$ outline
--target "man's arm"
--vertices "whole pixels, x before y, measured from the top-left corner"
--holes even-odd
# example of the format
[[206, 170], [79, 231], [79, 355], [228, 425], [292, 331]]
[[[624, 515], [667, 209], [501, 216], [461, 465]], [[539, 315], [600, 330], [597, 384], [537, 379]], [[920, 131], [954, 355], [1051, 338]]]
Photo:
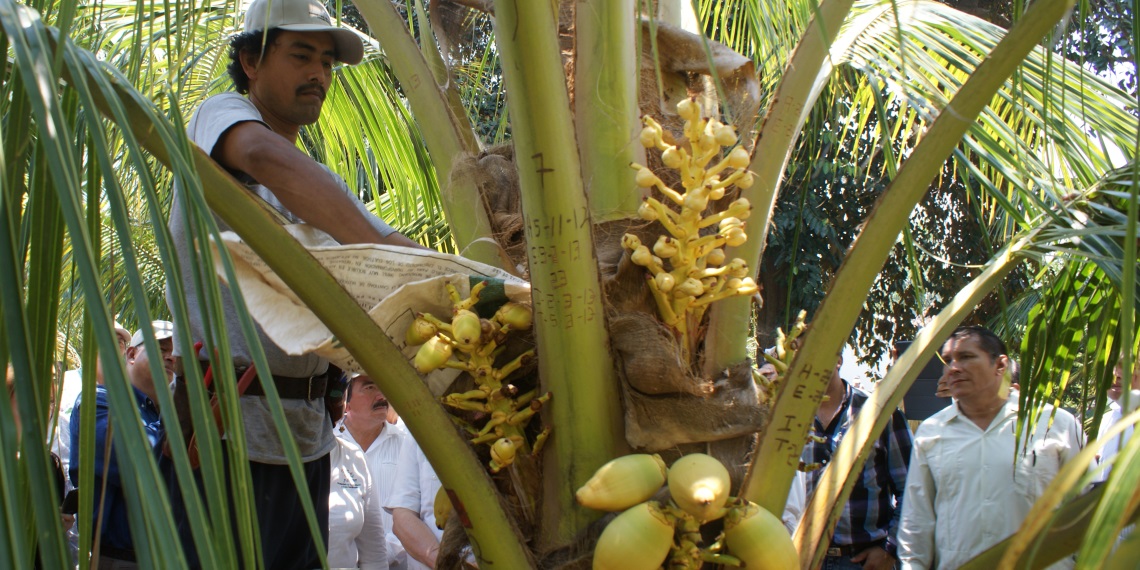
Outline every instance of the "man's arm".
[[898, 531], [898, 549], [899, 559], [903, 570], [928, 569], [932, 566], [935, 544], [935, 523], [934, 500], [937, 492], [927, 458], [921, 447], [914, 445], [906, 483], [906, 501], [903, 505]]
[[408, 555], [429, 567], [434, 568], [439, 549], [439, 542], [434, 534], [424, 521], [419, 518], [418, 514], [406, 508], [396, 506], [392, 511], [394, 533], [401, 542]]
[[379, 499], [377, 486], [373, 484], [367, 487], [364, 508], [364, 521], [361, 533], [355, 538], [358, 551], [359, 567], [364, 570], [386, 570], [388, 566], [388, 560], [385, 537], [387, 533], [381, 514], [382, 510]]
[[212, 157], [226, 168], [246, 173], [258, 182], [271, 190], [284, 207], [315, 227], [327, 233], [342, 244], [373, 243], [423, 248], [419, 244], [396, 232], [385, 235], [365, 218], [350, 196], [341, 189], [334, 178], [319, 164], [286, 139], [276, 134], [261, 122], [245, 121], [233, 125], [220, 138], [214, 147]]
[[913, 443], [913, 437], [906, 419], [902, 412], [896, 409], [892, 415], [890, 428], [885, 431], [887, 456], [887, 466], [891, 481], [891, 486], [889, 490], [897, 504], [890, 521], [888, 542], [889, 546], [888, 551], [897, 558], [897, 534], [900, 522], [909, 466], [912, 455]]

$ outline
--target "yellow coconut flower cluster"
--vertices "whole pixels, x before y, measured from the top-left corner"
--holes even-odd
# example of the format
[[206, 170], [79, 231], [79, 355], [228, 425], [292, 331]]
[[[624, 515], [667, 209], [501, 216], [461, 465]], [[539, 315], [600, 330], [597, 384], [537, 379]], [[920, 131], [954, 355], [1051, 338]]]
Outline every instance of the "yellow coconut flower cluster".
[[[678, 331], [686, 357], [691, 354], [692, 332], [699, 324], [709, 304], [731, 296], [756, 294], [758, 288], [745, 261], [738, 258], [727, 260], [724, 248], [743, 245], [747, 239], [744, 220], [750, 216], [751, 206], [746, 198], [735, 199], [725, 210], [704, 215], [711, 201], [720, 200], [733, 184], [745, 189], [753, 185], [753, 174], [747, 170], [750, 155], [738, 142], [735, 130], [713, 118], [702, 118], [700, 108], [694, 99], [685, 99], [676, 107], [684, 122], [684, 134], [689, 144], [671, 144], [659, 123], [647, 116], [639, 140], [644, 147], [660, 149], [663, 165], [679, 172], [682, 186], [680, 191], [669, 187], [647, 167], [634, 163], [637, 185], [655, 189], [663, 199], [648, 196], [637, 212], [643, 220], [659, 222], [668, 232], [650, 246], [642, 243], [637, 236], [626, 234], [621, 242], [633, 261], [651, 273], [649, 284], [663, 320]], [[735, 147], [726, 154], [722, 151], [727, 147]]]
[[[589, 508], [620, 513], [603, 531], [594, 550], [593, 570], [656, 570], [666, 566], [672, 570], [699, 569], [706, 563], [765, 570], [798, 567], [798, 557], [790, 536], [778, 517], [753, 503], [730, 496], [730, 477], [726, 468], [714, 457], [698, 453], [684, 456], [667, 469], [658, 455], [636, 454], [618, 458], [601, 467], [575, 495], [579, 503]], [[710, 545], [704, 545], [700, 530], [702, 525], [721, 518], [725, 521], [723, 533]], [[669, 502], [663, 503], [651, 500], [663, 486], [668, 485]]]
[[489, 420], [480, 429], [463, 422], [463, 427], [472, 435], [471, 443], [490, 445], [490, 468], [494, 473], [511, 464], [519, 451], [538, 452], [550, 433], [548, 429], [540, 433], [531, 448], [523, 434], [527, 424], [551, 397], [549, 393], [539, 396], [535, 390], [520, 394], [517, 387], [505, 382], [506, 378], [534, 357], [534, 350], [528, 350], [501, 366], [495, 367], [496, 358], [503, 352], [508, 334], [513, 331], [524, 331], [531, 328], [533, 316], [531, 307], [513, 302], [504, 303], [490, 319], [481, 318], [473, 310], [487, 282], [481, 282], [472, 287], [469, 298], [462, 298], [452, 285], [447, 286], [453, 307], [451, 320], [447, 323], [429, 313], [419, 313], [406, 333], [406, 341], [410, 346], [422, 345], [415, 356], [414, 366], [422, 375], [444, 367], [468, 371], [478, 387], [468, 392], [450, 394], [443, 398], [444, 404], [456, 409], [485, 412]]
[[766, 362], [772, 365], [776, 371], [776, 377], [771, 379], [764, 377], [756, 368], [752, 370], [753, 379], [761, 390], [761, 398], [766, 401], [777, 393], [794, 358], [799, 338], [806, 329], [806, 311], [801, 310], [797, 315], [796, 320], [787, 335], [782, 328], [777, 328], [777, 336], [773, 354], [764, 351], [762, 355]]

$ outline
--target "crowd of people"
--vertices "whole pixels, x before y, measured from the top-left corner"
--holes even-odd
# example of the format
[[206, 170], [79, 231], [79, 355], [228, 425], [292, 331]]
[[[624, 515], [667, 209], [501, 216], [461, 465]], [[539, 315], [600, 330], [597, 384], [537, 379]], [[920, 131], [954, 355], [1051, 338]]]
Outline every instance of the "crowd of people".
[[[1009, 357], [1005, 342], [985, 327], [969, 326], [956, 329], [940, 349], [944, 368], [936, 393], [954, 399], [949, 406], [921, 422], [913, 434], [903, 413], [895, 409], [889, 424], [877, 440], [838, 521], [822, 566], [823, 570], [856, 569], [955, 569], [1015, 533], [1063, 465], [1075, 457], [1085, 442], [1081, 426], [1070, 412], [1046, 404], [1033, 425], [1018, 426], [1017, 364]], [[822, 473], [868, 396], [842, 379], [837, 365], [814, 421], [812, 436], [801, 456], [805, 469], [794, 481], [783, 519], [790, 532], [794, 532], [807, 498], [817, 487]], [[1127, 379], [1119, 362], [1114, 371], [1115, 381], [1108, 397], [1115, 402], [1123, 391], [1140, 389], [1140, 367]], [[1104, 480], [1115, 452], [1131, 433], [1108, 442], [1097, 464], [1090, 467], [1097, 479]], [[1120, 406], [1114, 403], [1101, 428], [1121, 420]], [[1072, 568], [1074, 560], [1066, 557], [1049, 567], [1055, 569]]]
[[[227, 338], [238, 378], [251, 378], [240, 399], [263, 560], [268, 568], [315, 568], [325, 554], [331, 567], [413, 569], [434, 567], [442, 533], [434, 519], [433, 502], [441, 483], [384, 394], [368, 376], [344, 377], [322, 357], [286, 354], [257, 329], [271, 374], [253, 374], [251, 345], [237, 333]], [[876, 443], [832, 536], [823, 568], [954, 568], [1013, 533], [1049, 482], [1082, 445], [1080, 425], [1068, 411], [1047, 409], [1036, 426], [1017, 427], [1018, 402], [1007, 390], [1011, 361], [1002, 339], [980, 326], [956, 330], [941, 349], [946, 371], [941, 387], [954, 403], [925, 421], [913, 434], [903, 413], [896, 411]], [[231, 40], [229, 72], [237, 91], [206, 98], [188, 122], [189, 139], [291, 222], [306, 222], [344, 244], [362, 242], [420, 247], [370, 213], [339, 176], [296, 148], [299, 129], [318, 120], [336, 63], [352, 65], [362, 60], [363, 46], [359, 35], [335, 25], [319, 0], [255, 0], [246, 12], [244, 32]], [[188, 323], [155, 322], [131, 335], [119, 326], [116, 331], [138, 414], [151, 444], [160, 451], [173, 415], [190, 438], [185, 367], [208, 366], [208, 354], [181, 352], [211, 334], [191, 267], [202, 265], [179, 187], [176, 183], [169, 227], [183, 274], [170, 276], [185, 295]], [[95, 392], [85, 395], [65, 386], [63, 403], [53, 449], [60, 462], [62, 496], [78, 487], [81, 460], [94, 461], [97, 503], [93, 520], [78, 523], [92, 533], [101, 570], [137, 567], [129, 516], [131, 495], [124, 490], [113, 448], [110, 404], [98, 361]], [[825, 467], [869, 396], [841, 378], [837, 366], [815, 418], [812, 438], [802, 454], [805, 465]], [[272, 381], [302, 458], [308, 493], [298, 493], [261, 384]], [[174, 514], [191, 567], [201, 566], [190, 530], [184, 492], [169, 454], [160, 454], [159, 467], [168, 484]], [[784, 521], [793, 529], [806, 498], [818, 487], [820, 470], [807, 470], [796, 479]], [[94, 458], [81, 457], [79, 414], [84, 406], [95, 406]], [[241, 330], [233, 299], [223, 285], [222, 312], [227, 330]], [[323, 536], [314, 541], [301, 506], [311, 496]], [[326, 400], [344, 383], [343, 417], [332, 422]], [[159, 410], [156, 389], [171, 385], [175, 410]], [[145, 340], [152, 335], [160, 354], [149, 354]], [[1118, 366], [1115, 396], [1120, 397], [1123, 374]], [[1133, 374], [1130, 389], [1140, 389], [1140, 375]], [[1106, 423], [1122, 418], [1118, 405]]]

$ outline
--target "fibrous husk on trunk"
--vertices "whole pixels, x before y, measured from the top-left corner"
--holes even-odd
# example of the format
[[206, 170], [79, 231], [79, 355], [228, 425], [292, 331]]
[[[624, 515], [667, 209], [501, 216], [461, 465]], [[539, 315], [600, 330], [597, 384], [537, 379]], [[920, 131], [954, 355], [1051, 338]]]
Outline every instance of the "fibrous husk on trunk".
[[633, 448], [649, 451], [659, 451], [687, 443], [716, 441], [747, 435], [758, 431], [767, 417], [767, 408], [761, 401], [750, 371], [750, 362], [743, 362], [713, 378], [703, 378], [693, 373], [695, 363], [682, 361], [680, 347], [672, 331], [657, 318], [655, 305], [647, 287], [644, 269], [631, 262], [626, 251], [620, 247], [620, 236], [630, 232], [650, 244], [662, 230], [659, 225], [636, 220], [622, 220], [600, 225], [595, 233], [598, 242], [596, 246], [607, 304], [611, 341], [622, 378], [626, 420], [626, 440]]
[[523, 278], [527, 278], [528, 267], [523, 218], [521, 211], [519, 181], [514, 161], [513, 145], [504, 144], [491, 147], [477, 154], [460, 156], [455, 162], [451, 175], [451, 180], [473, 180], [478, 188], [496, 241], [511, 264], [508, 269]]

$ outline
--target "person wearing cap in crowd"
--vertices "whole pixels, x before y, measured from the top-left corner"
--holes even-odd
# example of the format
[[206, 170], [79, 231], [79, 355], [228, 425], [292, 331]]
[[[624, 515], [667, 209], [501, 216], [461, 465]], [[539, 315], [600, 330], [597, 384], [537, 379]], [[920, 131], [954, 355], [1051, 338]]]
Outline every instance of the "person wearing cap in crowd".
[[[109, 454], [106, 447], [111, 444], [112, 425], [107, 388], [101, 383], [96, 386], [94, 401], [95, 408], [95, 444], [93, 448], [95, 507], [93, 526], [87, 531], [99, 537], [99, 569], [124, 569], [137, 567], [128, 520], [128, 508], [113, 446]], [[126, 373], [150, 444], [154, 446], [158, 444], [163, 434], [156, 394], [156, 386], [150, 362], [153, 356], [149, 354], [144, 343], [146, 332], [140, 328], [132, 337], [125, 351]], [[173, 325], [167, 321], [155, 321], [151, 324], [160, 352], [159, 356], [166, 377], [162, 380], [167, 383], [173, 374], [172, 335]], [[79, 486], [80, 447], [74, 445], [71, 449], [68, 474], [73, 485]], [[70, 427], [71, 441], [79, 441], [80, 422], [71, 422]], [[78, 397], [73, 408], [73, 414], [79, 414], [84, 401], [82, 392]]]
[[[421, 247], [371, 214], [343, 179], [296, 147], [300, 128], [318, 121], [336, 63], [357, 64], [363, 59], [363, 42], [356, 32], [335, 26], [326, 8], [318, 0], [255, 0], [245, 13], [244, 32], [231, 38], [228, 70], [236, 91], [211, 96], [195, 111], [187, 127], [189, 139], [251, 191], [279, 212], [290, 223], [306, 223], [343, 244], [368, 243]], [[240, 400], [265, 566], [272, 568], [311, 568], [319, 565], [319, 552], [327, 548], [328, 516], [331, 465], [329, 455], [336, 442], [324, 402], [330, 363], [315, 355], [288, 355], [273, 343], [258, 326], [258, 336], [270, 369], [269, 374], [259, 373]], [[184, 189], [176, 183], [169, 223], [182, 273], [170, 277], [182, 283], [189, 321], [178, 328], [189, 331], [191, 339], [175, 339], [177, 347], [189, 347], [218, 332], [204, 326], [199, 292], [192, 267], [205, 265], [189, 232]], [[308, 493], [298, 493], [287, 464], [285, 449], [274, 425], [261, 383], [272, 381], [282, 400], [281, 407], [300, 452]], [[238, 317], [228, 288], [221, 284], [223, 320], [228, 336], [214, 340], [227, 343], [239, 372], [252, 365], [250, 343], [241, 335]], [[190, 564], [198, 564], [171, 462], [163, 460]], [[311, 498], [325, 544], [314, 543], [301, 505]], [[207, 360], [207, 355], [180, 352], [183, 368]], [[175, 399], [178, 409], [184, 389], [175, 383]], [[231, 228], [215, 215], [216, 226], [223, 232]], [[190, 420], [180, 416], [183, 429], [189, 429]]]
[[[358, 375], [349, 380], [346, 392], [345, 414], [334, 430], [336, 437], [345, 443], [363, 450], [379, 506], [386, 504], [392, 494], [399, 456], [403, 440], [410, 437], [405, 426], [382, 392], [367, 375]], [[381, 507], [384, 527], [388, 566], [392, 568], [406, 568], [406, 552], [394, 533], [391, 514]]]
[[[60, 459], [62, 472], [66, 474], [69, 470], [71, 449], [71, 419], [75, 403], [82, 389], [82, 370], [75, 369], [64, 372], [58, 410], [51, 443], [51, 450]], [[73, 563], [78, 559], [78, 525], [65, 525], [67, 529], [69, 554]], [[119, 354], [124, 354], [131, 340], [131, 333], [116, 321], [114, 327]], [[96, 353], [95, 368], [95, 385], [103, 384], [102, 358]], [[76, 489], [65, 475], [65, 494], [70, 493]], [[77, 508], [73, 501], [68, 509]]]

